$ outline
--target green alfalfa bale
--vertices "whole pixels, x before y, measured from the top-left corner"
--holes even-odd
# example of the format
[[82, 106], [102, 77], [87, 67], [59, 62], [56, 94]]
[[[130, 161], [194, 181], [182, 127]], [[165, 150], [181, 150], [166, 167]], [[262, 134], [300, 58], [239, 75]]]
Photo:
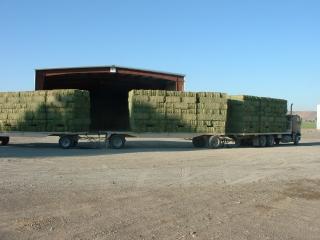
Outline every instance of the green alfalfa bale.
[[0, 104], [4, 104], [7, 103], [7, 97], [3, 95], [2, 96], [0, 92]]
[[141, 90], [136, 89], [129, 91], [128, 96], [129, 94], [129, 98], [130, 98], [137, 95], [142, 95], [143, 91]]
[[131, 117], [137, 120], [146, 120], [150, 119], [150, 114], [148, 113], [132, 113]]
[[196, 104], [190, 103], [176, 102], [174, 103], [173, 104], [173, 108], [178, 109], [189, 109], [189, 107], [191, 108], [195, 108], [191, 106], [193, 106]]
[[25, 115], [25, 113], [23, 112], [19, 112], [17, 113], [10, 113], [7, 115], [7, 119], [10, 120], [17, 120], [22, 121], [26, 120]]
[[175, 97], [180, 97], [181, 93], [182, 92], [176, 91], [166, 91], [166, 97], [177, 96]]
[[197, 103], [197, 99], [195, 95], [194, 97], [183, 97], [181, 98], [183, 103], [190, 103], [194, 104]]
[[181, 97], [179, 96], [166, 96], [166, 103], [181, 103]]
[[180, 109], [181, 113], [184, 114], [191, 114], [196, 115], [197, 113], [197, 109], [196, 108], [188, 109], [190, 108], [186, 109]]
[[157, 95], [155, 96], [166, 96], [166, 91], [164, 90], [157, 90], [155, 94]]
[[227, 103], [227, 99], [222, 98], [218, 98], [204, 97], [199, 97], [198, 100], [199, 103], [209, 104], [214, 103], [221, 103], [225, 104]]
[[215, 114], [213, 115], [217, 114], [219, 114], [221, 113], [219, 112], [223, 110], [217, 109], [204, 108], [200, 108], [196, 110], [196, 114], [204, 114], [208, 115]]
[[148, 102], [150, 100], [150, 96], [142, 95], [131, 95], [130, 98], [131, 96], [130, 101], [132, 102], [136, 102], [141, 103]]
[[167, 112], [165, 116], [165, 119], [168, 120], [177, 120], [181, 119], [181, 115], [182, 115], [181, 113], [177, 113]]
[[180, 94], [178, 95], [184, 98], [185, 96], [186, 98], [191, 97], [193, 98], [197, 96], [197, 93], [195, 92], [177, 92]]
[[175, 114], [181, 115], [182, 111], [182, 109], [171, 107], [169, 109], [169, 107], [165, 109], [165, 111], [166, 113]]
[[8, 114], [9, 113], [4, 113], [0, 112], [0, 120], [7, 120]]
[[149, 101], [153, 102], [157, 102], [158, 104], [158, 102], [163, 103], [165, 102], [165, 96], [161, 96], [155, 95], [156, 96], [151, 96], [149, 97]]
[[226, 118], [226, 116], [221, 115], [205, 114], [198, 114], [197, 117], [197, 119], [201, 121], [206, 120], [215, 120], [224, 121]]
[[182, 121], [187, 120], [197, 120], [197, 115], [195, 114], [181, 114], [181, 117]]

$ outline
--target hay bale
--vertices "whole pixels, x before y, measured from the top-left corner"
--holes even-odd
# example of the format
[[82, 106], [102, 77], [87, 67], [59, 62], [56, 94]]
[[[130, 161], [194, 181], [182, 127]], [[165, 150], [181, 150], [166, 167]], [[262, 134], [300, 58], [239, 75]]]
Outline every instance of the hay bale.
[[[80, 90], [54, 90], [50, 91], [36, 91], [4, 93], [0, 93], [0, 98], [5, 100], [0, 104], [1, 114], [1, 128], [7, 131], [56, 131], [56, 121], [63, 121], [64, 123], [63, 129], [67, 131], [74, 129], [73, 124], [79, 128], [89, 130], [90, 120], [90, 99], [89, 92]], [[62, 129], [60, 125], [58, 129]], [[65, 124], [67, 120], [69, 123]]]
[[[167, 132], [198, 132], [196, 131], [204, 132], [208, 131], [212, 133], [216, 130], [223, 132], [225, 128], [225, 124], [227, 113], [227, 101], [226, 94], [218, 93], [203, 93], [189, 92], [167, 91], [162, 91], [158, 92], [157, 90], [148, 91], [144, 90], [134, 90], [129, 92], [129, 96], [128, 100], [129, 104], [130, 125], [132, 131], [142, 132], [146, 130], [150, 131], [159, 132], [163, 131], [164, 127]], [[221, 122], [222, 124], [210, 127], [206, 126], [202, 129], [197, 127], [201, 124], [201, 121], [210, 121]], [[161, 98], [155, 98], [152, 96], [161, 96]], [[149, 113], [141, 115], [138, 113]]]
[[287, 102], [286, 100], [270, 98], [251, 96], [242, 95], [240, 96], [230, 96], [228, 102], [228, 121], [227, 132], [232, 133], [238, 133], [242, 132], [247, 133], [258, 133], [263, 132], [267, 133], [274, 132], [282, 132], [286, 131], [286, 124]]

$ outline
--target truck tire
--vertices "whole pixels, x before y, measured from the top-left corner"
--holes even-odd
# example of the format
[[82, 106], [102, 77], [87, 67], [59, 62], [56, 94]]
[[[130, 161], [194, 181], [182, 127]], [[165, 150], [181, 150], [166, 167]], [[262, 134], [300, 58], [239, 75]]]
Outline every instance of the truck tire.
[[301, 139], [302, 138], [298, 135], [297, 134], [294, 138], [294, 145], [298, 145]]
[[59, 140], [59, 146], [64, 149], [68, 149], [74, 146], [74, 138], [71, 136], [61, 136]]
[[0, 137], [1, 145], [3, 146], [8, 145], [10, 138], [8, 137]]
[[267, 136], [266, 142], [266, 146], [269, 147], [270, 147], [274, 146], [275, 142], [275, 140], [273, 136], [272, 135], [268, 135], [270, 136]]
[[267, 143], [267, 137], [265, 136], [259, 136], [259, 147], [266, 147]]
[[210, 136], [209, 140], [208, 141], [208, 148], [210, 148], [214, 149], [218, 148], [222, 146], [221, 143], [221, 139], [217, 136]]
[[203, 148], [205, 147], [207, 143], [206, 142], [206, 138], [203, 136], [200, 136], [192, 138], [192, 142], [194, 147], [197, 148]]
[[260, 140], [259, 136], [255, 136], [252, 140], [252, 145], [255, 147], [260, 147]]
[[109, 139], [109, 146], [113, 149], [120, 149], [124, 147], [126, 141], [124, 136], [116, 134], [112, 135]]

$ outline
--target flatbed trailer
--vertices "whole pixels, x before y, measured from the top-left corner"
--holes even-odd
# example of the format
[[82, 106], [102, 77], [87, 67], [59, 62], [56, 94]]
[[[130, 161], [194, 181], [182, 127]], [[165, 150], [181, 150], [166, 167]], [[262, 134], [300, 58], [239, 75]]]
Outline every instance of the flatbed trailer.
[[191, 140], [194, 146], [194, 147], [201, 148], [207, 147], [208, 148], [220, 148], [231, 142], [234, 142], [236, 146], [250, 145], [256, 147], [270, 147], [276, 144], [277, 145], [281, 143], [289, 143], [291, 142], [297, 145], [301, 139], [301, 133], [283, 132], [261, 133], [239, 133], [223, 134], [201, 133], [146, 133], [124, 132], [119, 132], [111, 131], [113, 132], [108, 132], [107, 139], [111, 148], [119, 149], [125, 146], [126, 138], [134, 137], [145, 138], [179, 138], [189, 140]]
[[61, 148], [66, 149], [70, 148], [75, 147], [77, 146], [80, 139], [82, 139], [90, 141], [102, 140], [106, 142], [107, 141], [107, 137], [108, 135], [106, 131], [82, 132], [31, 132], [15, 131], [12, 131], [8, 132], [0, 132], [0, 145], [4, 146], [8, 144], [10, 140], [10, 137], [41, 137], [54, 136], [59, 137], [58, 143]]
[[256, 147], [270, 147], [276, 144], [283, 143], [291, 143], [298, 144], [301, 138], [301, 134], [292, 132], [291, 131], [285, 132], [261, 133], [236, 133], [224, 134], [202, 133], [174, 133], [166, 132], [162, 133], [154, 132], [146, 132], [142, 133], [122, 131], [99, 131], [95, 132], [0, 132], [0, 137], [1, 145], [8, 145], [10, 137], [41, 137], [54, 136], [59, 137], [58, 143], [61, 148], [68, 149], [77, 146], [79, 140], [82, 139], [93, 141], [102, 139], [107, 144], [109, 144], [110, 148], [119, 149], [124, 147], [127, 138], [179, 138], [189, 140], [191, 140], [194, 146], [198, 148], [220, 148], [231, 142], [235, 142], [235, 146], [250, 145]]
[[0, 137], [1, 145], [6, 145], [9, 143], [10, 137], [38, 137], [55, 136], [59, 137], [59, 146], [64, 149], [75, 147], [80, 139], [93, 140], [99, 139], [99, 140], [103, 139], [106, 144], [108, 143], [111, 148], [118, 149], [123, 148], [126, 142], [126, 138], [132, 138], [136, 137], [145, 138], [178, 138], [191, 140], [195, 148], [196, 147], [221, 148], [226, 144], [233, 141], [237, 147], [244, 145], [258, 147], [270, 147], [282, 143], [293, 143], [296, 145], [301, 141], [301, 122], [302, 120], [300, 116], [291, 114], [287, 115], [288, 125], [288, 129], [284, 132], [252, 133], [192, 133], [188, 132], [184, 133], [174, 132], [145, 132], [115, 131], [99, 131], [77, 132], [24, 132], [18, 131], [0, 132]]

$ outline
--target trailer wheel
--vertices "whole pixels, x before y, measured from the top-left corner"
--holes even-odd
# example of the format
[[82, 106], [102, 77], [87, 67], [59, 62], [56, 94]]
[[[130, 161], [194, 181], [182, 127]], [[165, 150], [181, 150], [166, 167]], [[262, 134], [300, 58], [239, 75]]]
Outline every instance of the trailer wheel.
[[270, 147], [274, 146], [275, 142], [275, 140], [273, 136], [272, 135], [268, 135], [270, 136], [267, 136], [266, 142], [266, 146], [269, 147]]
[[0, 137], [1, 145], [4, 146], [8, 144], [10, 139], [9, 137]]
[[109, 139], [109, 144], [111, 148], [116, 149], [120, 149], [124, 147], [126, 141], [124, 136], [116, 134], [112, 135]]
[[59, 146], [64, 149], [68, 149], [74, 146], [74, 138], [71, 136], [61, 136], [59, 140]]
[[203, 136], [200, 136], [192, 138], [192, 142], [194, 147], [197, 148], [202, 148], [206, 146], [206, 138]]
[[267, 141], [267, 137], [265, 136], [260, 136], [259, 139], [259, 147], [266, 147]]
[[221, 145], [222, 144], [220, 138], [217, 136], [211, 136], [208, 141], [208, 147], [214, 149], [219, 148]]

